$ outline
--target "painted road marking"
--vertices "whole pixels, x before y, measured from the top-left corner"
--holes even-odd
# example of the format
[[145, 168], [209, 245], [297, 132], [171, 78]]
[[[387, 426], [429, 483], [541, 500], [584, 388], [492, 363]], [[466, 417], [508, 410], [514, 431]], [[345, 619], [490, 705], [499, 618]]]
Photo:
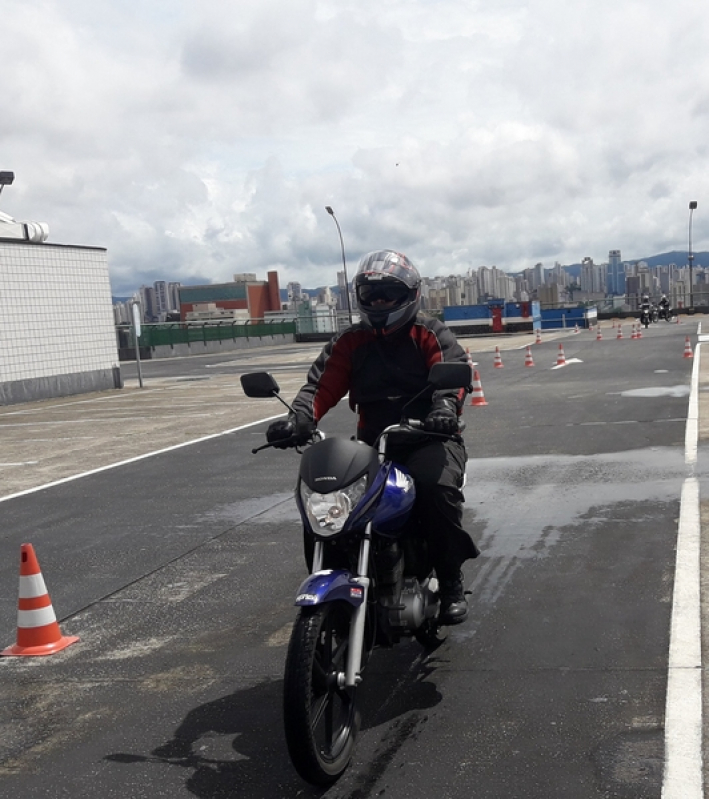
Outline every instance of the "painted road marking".
[[254, 422], [221, 432], [202, 437], [141, 455], [105, 466], [74, 475], [33, 488], [24, 490], [4, 497], [0, 497], [0, 503], [69, 482], [145, 459], [226, 435], [246, 429], [281, 417], [285, 414], [280, 414], [260, 419]]
[[[661, 799], [703, 799], [702, 732], [702, 682], [700, 587], [700, 536], [699, 484], [696, 476], [686, 478], [682, 489], [671, 622], [665, 721], [665, 759]], [[685, 441], [685, 461], [693, 470], [697, 460], [698, 430], [698, 384], [700, 349], [700, 343], [695, 350]]]

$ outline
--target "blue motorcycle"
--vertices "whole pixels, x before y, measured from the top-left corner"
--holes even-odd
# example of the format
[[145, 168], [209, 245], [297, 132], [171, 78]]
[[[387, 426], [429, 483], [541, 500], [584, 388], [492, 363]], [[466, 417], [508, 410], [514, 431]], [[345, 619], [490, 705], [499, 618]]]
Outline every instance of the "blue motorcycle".
[[[387, 458], [387, 443], [408, 436], [448, 437], [442, 434], [423, 432], [420, 420], [405, 419], [381, 432], [374, 448], [360, 441], [327, 437], [319, 430], [302, 454], [295, 496], [303, 524], [306, 543], [312, 553], [312, 572], [298, 589], [295, 604], [299, 609], [290, 638], [284, 674], [284, 724], [289, 755], [298, 773], [307, 781], [322, 786], [336, 781], [349, 765], [360, 724], [357, 694], [369, 656], [376, 646], [392, 647], [403, 638], [415, 637], [425, 648], [434, 648], [445, 638], [439, 623], [438, 585], [427, 552], [424, 536], [417, 532], [414, 481], [406, 469]], [[426, 389], [411, 402], [436, 389], [471, 388], [471, 368], [467, 363], [438, 363], [431, 368]], [[270, 374], [262, 372], [242, 375], [242, 386], [248, 397], [275, 397], [291, 409], [280, 396], [278, 384]], [[252, 451], [257, 452], [273, 445], [267, 444]]]

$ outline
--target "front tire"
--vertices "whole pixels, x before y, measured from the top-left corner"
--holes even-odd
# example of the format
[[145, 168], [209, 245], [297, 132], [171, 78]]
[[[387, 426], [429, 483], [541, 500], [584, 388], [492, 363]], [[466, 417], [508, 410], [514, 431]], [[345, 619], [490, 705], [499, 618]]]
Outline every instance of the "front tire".
[[349, 765], [359, 725], [359, 715], [356, 703], [356, 690], [338, 686], [338, 675], [345, 672], [351, 624], [354, 608], [346, 602], [333, 602], [313, 607], [301, 608], [293, 629], [287, 655], [284, 679], [284, 717], [286, 741], [292, 762], [301, 777], [312, 784], [325, 785], [335, 782]]

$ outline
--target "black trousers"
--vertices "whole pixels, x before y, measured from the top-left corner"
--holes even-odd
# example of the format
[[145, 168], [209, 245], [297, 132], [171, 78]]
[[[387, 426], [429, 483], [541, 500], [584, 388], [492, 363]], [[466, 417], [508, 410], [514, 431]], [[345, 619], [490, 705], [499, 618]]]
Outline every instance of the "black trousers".
[[405, 466], [414, 479], [416, 487], [416, 510], [421, 530], [426, 539], [430, 556], [439, 578], [453, 577], [457, 575], [462, 564], [468, 559], [477, 557], [480, 552], [469, 534], [462, 526], [463, 486], [467, 455], [463, 444], [453, 440], [429, 439], [418, 445], [396, 445], [390, 448], [390, 456], [392, 460]]

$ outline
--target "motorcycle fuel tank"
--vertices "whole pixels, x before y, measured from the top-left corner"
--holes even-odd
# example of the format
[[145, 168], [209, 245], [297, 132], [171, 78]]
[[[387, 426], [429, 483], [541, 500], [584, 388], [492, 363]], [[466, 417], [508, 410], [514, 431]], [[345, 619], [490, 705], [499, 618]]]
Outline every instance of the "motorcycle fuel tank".
[[413, 479], [409, 473], [402, 467], [392, 463], [382, 468], [384, 475], [385, 484], [372, 520], [374, 529], [383, 534], [392, 533], [398, 531], [409, 516], [415, 500], [415, 488]]

